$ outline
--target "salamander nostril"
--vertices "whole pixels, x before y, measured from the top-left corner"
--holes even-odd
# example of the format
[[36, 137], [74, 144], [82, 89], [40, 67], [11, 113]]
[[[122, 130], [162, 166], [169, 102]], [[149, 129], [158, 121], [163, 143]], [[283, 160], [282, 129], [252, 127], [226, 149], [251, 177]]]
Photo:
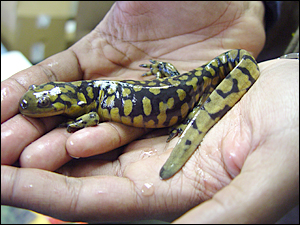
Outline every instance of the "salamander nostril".
[[23, 99], [20, 104], [21, 108], [23, 109], [27, 109], [28, 105], [27, 100]]

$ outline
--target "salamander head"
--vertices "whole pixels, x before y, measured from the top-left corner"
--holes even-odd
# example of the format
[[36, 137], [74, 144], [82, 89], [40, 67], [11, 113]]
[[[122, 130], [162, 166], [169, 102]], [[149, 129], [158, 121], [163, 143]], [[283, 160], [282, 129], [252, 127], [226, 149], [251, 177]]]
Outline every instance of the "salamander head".
[[65, 110], [66, 105], [58, 100], [61, 93], [60, 87], [51, 83], [47, 83], [42, 85], [37, 86], [35, 85], [31, 85], [28, 90], [19, 101], [19, 111], [23, 114], [32, 117], [45, 117], [63, 114]]

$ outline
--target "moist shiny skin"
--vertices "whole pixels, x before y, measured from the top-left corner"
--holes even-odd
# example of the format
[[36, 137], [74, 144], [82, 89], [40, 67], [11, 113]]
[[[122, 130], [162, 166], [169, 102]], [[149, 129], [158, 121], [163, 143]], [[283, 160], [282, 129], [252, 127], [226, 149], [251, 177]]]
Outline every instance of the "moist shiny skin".
[[160, 178], [168, 179], [178, 172], [197, 148], [208, 131], [245, 93], [259, 77], [259, 70], [255, 60], [246, 50], [231, 50], [216, 57], [212, 61], [189, 72], [180, 74], [172, 64], [150, 60], [151, 64], [141, 64], [151, 70], [143, 75], [157, 75], [156, 79], [147, 81], [125, 80], [118, 81], [104, 80], [90, 80], [70, 82], [51, 82], [36, 86], [32, 85], [20, 100], [19, 109], [22, 114], [32, 117], [45, 117], [63, 114], [73, 119], [63, 124], [70, 133], [82, 128], [96, 125], [100, 122], [113, 121], [136, 127], [155, 128], [175, 126], [167, 141], [179, 135], [179, 139], [169, 158], [160, 171]]

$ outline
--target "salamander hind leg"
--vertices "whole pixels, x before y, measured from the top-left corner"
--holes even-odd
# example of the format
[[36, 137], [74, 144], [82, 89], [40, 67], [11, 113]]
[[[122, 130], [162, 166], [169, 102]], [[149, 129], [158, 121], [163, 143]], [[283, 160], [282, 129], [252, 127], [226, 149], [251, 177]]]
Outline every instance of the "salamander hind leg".
[[200, 99], [197, 104], [184, 120], [179, 124], [174, 125], [176, 126], [171, 127], [169, 137], [167, 138], [167, 142], [168, 142], [177, 136], [179, 136], [180, 137], [183, 132], [184, 132], [188, 125], [193, 119], [199, 110], [200, 108], [204, 103], [208, 97], [210, 93], [210, 92], [208, 93], [203, 93]]
[[170, 63], [157, 61], [155, 60], [148, 60], [153, 64], [141, 64], [140, 67], [149, 68], [150, 68], [150, 71], [146, 72], [141, 76], [145, 76], [156, 75], [156, 79], [161, 78], [173, 76], [180, 75], [180, 74], [174, 66]]
[[170, 142], [171, 140], [177, 136], [179, 136], [179, 138], [184, 131], [188, 125], [191, 120], [194, 116], [198, 108], [194, 108], [182, 122], [183, 123], [177, 124], [175, 125], [170, 128], [169, 136], [166, 141], [166, 142]]

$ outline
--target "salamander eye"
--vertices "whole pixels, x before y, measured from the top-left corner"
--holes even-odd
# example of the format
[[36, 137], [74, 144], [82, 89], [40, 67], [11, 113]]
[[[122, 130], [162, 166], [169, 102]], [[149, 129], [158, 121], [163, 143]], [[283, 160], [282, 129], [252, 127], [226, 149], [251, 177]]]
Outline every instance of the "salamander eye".
[[37, 106], [40, 108], [42, 108], [46, 107], [50, 105], [50, 99], [47, 97], [42, 97], [40, 98], [39, 98]]

